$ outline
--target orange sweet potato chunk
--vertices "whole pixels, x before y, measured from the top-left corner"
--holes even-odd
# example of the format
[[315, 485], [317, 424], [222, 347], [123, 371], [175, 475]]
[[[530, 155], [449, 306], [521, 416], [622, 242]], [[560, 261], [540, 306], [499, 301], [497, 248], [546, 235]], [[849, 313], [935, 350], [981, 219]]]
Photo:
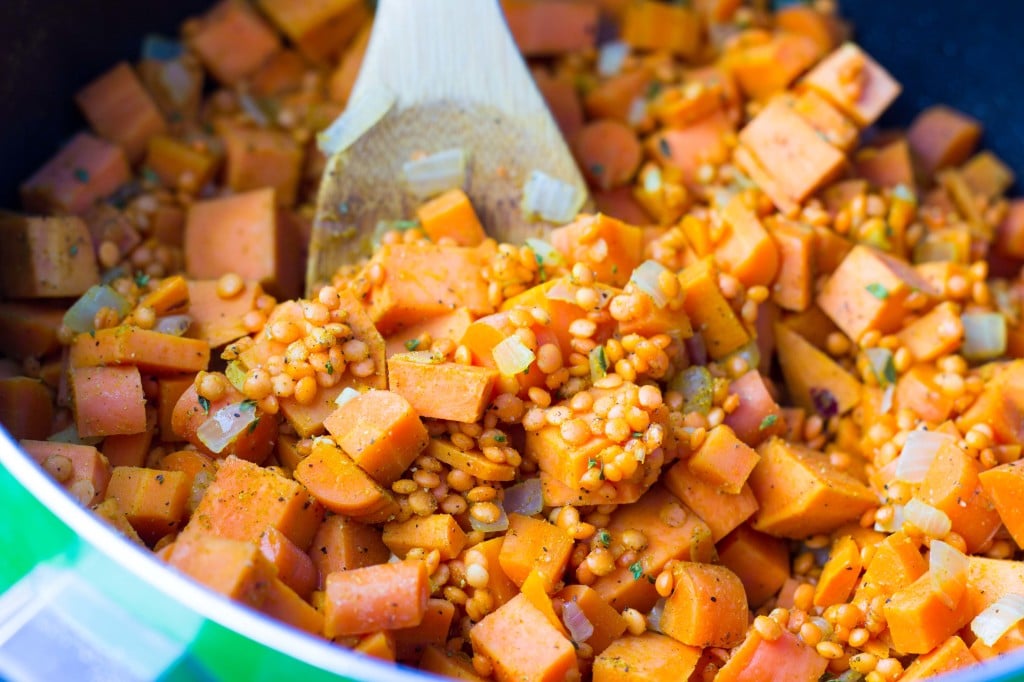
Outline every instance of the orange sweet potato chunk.
[[801, 86], [813, 88], [830, 100], [861, 127], [869, 126], [877, 120], [882, 113], [901, 92], [901, 87], [885, 69], [853, 43], [846, 43], [820, 62], [801, 82]]
[[89, 287], [99, 283], [99, 273], [88, 228], [82, 220], [75, 216], [33, 217], [5, 213], [0, 215], [0, 250], [4, 255], [5, 266], [0, 272], [0, 291], [6, 298], [51, 298], [76, 297], [86, 292]]
[[22, 440], [20, 444], [23, 450], [35, 461], [51, 472], [61, 471], [66, 473], [67, 477], [59, 483], [85, 506], [90, 506], [103, 499], [111, 476], [111, 468], [105, 457], [93, 446], [48, 441]]
[[225, 149], [225, 177], [227, 186], [238, 193], [267, 188], [274, 188], [276, 202], [282, 206], [292, 206], [295, 202], [302, 171], [304, 156], [303, 149], [288, 132], [238, 126], [227, 126], [222, 133]]
[[107, 499], [115, 499], [131, 525], [145, 541], [152, 542], [176, 530], [184, 520], [190, 487], [186, 474], [178, 471], [165, 471], [140, 467], [120, 466], [114, 468], [106, 493]]
[[70, 386], [75, 409], [76, 423], [79, 435], [83, 437], [136, 434], [146, 430], [145, 400], [140, 373], [136, 366], [120, 367], [88, 367], [72, 369], [70, 373]]
[[222, 0], [204, 15], [196, 33], [190, 37], [189, 44], [212, 75], [223, 84], [232, 85], [255, 72], [270, 56], [281, 48], [281, 42], [277, 35], [248, 4], [240, 0]]
[[348, 45], [370, 15], [369, 7], [361, 0], [321, 0], [314, 2], [306, 0], [259, 0], [258, 4], [277, 26], [286, 34], [305, 56], [314, 61], [323, 62], [335, 56]]
[[[500, 373], [492, 368], [464, 365], [452, 362], [438, 363], [415, 362], [410, 355], [398, 354], [388, 359], [388, 376], [390, 390], [404, 397], [421, 417], [473, 423], [481, 419]], [[438, 400], [438, 396], [445, 396], [445, 400]]]
[[72, 138], [53, 158], [21, 185], [20, 194], [23, 206], [26, 210], [44, 213], [62, 213], [83, 214], [98, 201], [107, 197], [131, 178], [131, 171], [123, 150], [118, 146], [83, 131]]
[[130, 65], [125, 62], [121, 62], [79, 91], [75, 99], [93, 129], [101, 136], [121, 146], [130, 162], [138, 161], [145, 154], [148, 138], [166, 131], [167, 125], [155, 103]]
[[488, 615], [471, 629], [470, 634], [474, 649], [481, 652], [493, 661], [496, 679], [500, 682], [516, 682], [520, 680], [534, 680], [538, 682], [561, 682], [569, 672], [578, 666], [575, 650], [571, 642], [551, 624], [543, 613], [533, 606], [525, 595], [520, 594]]

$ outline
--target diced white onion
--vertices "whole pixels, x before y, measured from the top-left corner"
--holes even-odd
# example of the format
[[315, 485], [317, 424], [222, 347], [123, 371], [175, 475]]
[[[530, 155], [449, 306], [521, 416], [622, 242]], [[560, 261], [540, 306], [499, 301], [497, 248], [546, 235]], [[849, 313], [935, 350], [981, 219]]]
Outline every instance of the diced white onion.
[[260, 106], [256, 100], [248, 92], [241, 92], [238, 96], [238, 101], [242, 110], [247, 114], [252, 121], [261, 127], [269, 127], [270, 121], [266, 113]]
[[533, 252], [542, 265], [549, 266], [554, 266], [561, 265], [565, 262], [562, 253], [549, 243], [543, 240], [535, 238], [526, 238], [525, 243]]
[[949, 608], [953, 608], [961, 598], [966, 587], [969, 564], [969, 558], [953, 546], [940, 540], [933, 540], [930, 545], [929, 568], [933, 587], [942, 600]]
[[863, 351], [868, 360], [873, 373], [880, 386], [886, 386], [894, 383], [895, 378], [895, 370], [893, 362], [893, 354], [890, 349], [881, 347], [871, 347]]
[[883, 394], [880, 406], [880, 412], [883, 414], [887, 414], [891, 412], [893, 406], [895, 390], [895, 385], [890, 383], [886, 388]]
[[661, 169], [655, 165], [651, 164], [644, 167], [644, 169], [641, 173], [641, 179], [644, 191], [649, 194], [655, 194], [661, 191], [663, 187], [663, 179]]
[[670, 300], [662, 288], [659, 279], [663, 272], [669, 272], [667, 268], [655, 260], [646, 260], [635, 269], [631, 275], [630, 280], [635, 286], [650, 297], [657, 308], [664, 308]]
[[585, 197], [575, 186], [535, 169], [530, 174], [524, 186], [522, 208], [525, 215], [529, 218], [537, 218], [559, 224], [573, 220], [584, 203]]
[[564, 602], [562, 613], [562, 620], [571, 637], [572, 641], [578, 644], [586, 642], [594, 633], [594, 627], [578, 604], [572, 600]]
[[887, 521], [881, 522], [876, 520], [874, 526], [874, 530], [890, 533], [893, 533], [901, 529], [905, 519], [905, 511], [903, 505], [893, 504], [891, 507], [893, 511], [892, 515]]
[[186, 314], [180, 314], [178, 315], [168, 315], [157, 318], [154, 328], [155, 331], [176, 336], [181, 336], [188, 330], [192, 323], [192, 318]]
[[88, 332], [95, 329], [94, 321], [97, 312], [102, 308], [109, 308], [115, 311], [120, 319], [129, 313], [131, 309], [131, 303], [111, 287], [104, 285], [93, 285], [64, 313], [63, 324], [76, 333]]
[[934, 539], [945, 537], [952, 530], [952, 522], [945, 512], [914, 498], [907, 503], [904, 508], [906, 522], [912, 523], [923, 531], [925, 535]]
[[915, 192], [907, 186], [903, 184], [898, 184], [892, 191], [893, 197], [905, 202], [916, 204], [917, 200]]
[[899, 480], [911, 483], [919, 483], [923, 481], [940, 447], [945, 443], [954, 441], [953, 437], [943, 433], [921, 429], [916, 429], [908, 434], [900, 455], [896, 460], [895, 477]]
[[663, 597], [658, 599], [658, 600], [652, 608], [647, 617], [648, 626], [652, 631], [662, 633], [661, 626], [661, 619], [667, 602], [666, 598]]
[[637, 126], [643, 123], [647, 117], [648, 111], [648, 102], [645, 97], [641, 96], [633, 100], [627, 113], [627, 122], [632, 126]]
[[318, 147], [325, 155], [332, 156], [347, 149], [386, 115], [396, 101], [395, 93], [382, 85], [365, 91], [355, 100], [350, 100], [347, 107], [339, 117], [317, 136]]
[[88, 437], [84, 438], [79, 435], [76, 424], [72, 422], [69, 426], [49, 436], [47, 440], [51, 442], [56, 442], [87, 445], [96, 445], [103, 439], [100, 437]]
[[543, 501], [541, 482], [539, 478], [531, 478], [506, 489], [502, 505], [503, 509], [508, 513], [514, 513], [529, 516], [539, 513], [542, 509]]
[[507, 515], [503, 507], [499, 506], [500, 514], [496, 521], [492, 523], [484, 523], [479, 521], [470, 514], [470, 522], [471, 526], [474, 530], [486, 533], [503, 531], [507, 530], [509, 523]]
[[361, 394], [359, 391], [351, 387], [344, 387], [335, 400], [335, 404], [339, 407], [343, 406]]
[[466, 152], [459, 147], [438, 152], [422, 158], [405, 162], [401, 167], [408, 190], [415, 196], [422, 199], [428, 198], [454, 188], [462, 187], [465, 181], [466, 171]]
[[201, 424], [197, 430], [196, 434], [199, 439], [209, 450], [215, 454], [222, 452], [240, 434], [257, 420], [255, 405], [248, 403], [233, 403], [219, 409]]
[[629, 55], [630, 51], [629, 45], [620, 41], [610, 41], [603, 44], [599, 51], [597, 62], [597, 70], [599, 74], [604, 77], [608, 77], [616, 75], [620, 72], [626, 59]]
[[521, 341], [517, 335], [511, 335], [494, 346], [492, 350], [492, 356], [501, 374], [508, 376], [513, 376], [527, 371], [535, 359], [535, 354]]
[[231, 385], [240, 392], [244, 392], [244, 385], [246, 378], [246, 371], [238, 361], [234, 360], [227, 364], [225, 371], [225, 375]]
[[973, 361], [991, 360], [999, 357], [1005, 353], [1007, 345], [1006, 317], [999, 313], [963, 313], [961, 317], [964, 330], [964, 337], [961, 351], [964, 357]]
[[1024, 618], [1024, 596], [1016, 593], [1010, 593], [1003, 596], [975, 617], [971, 624], [971, 631], [987, 646], [993, 646], [1003, 635]]

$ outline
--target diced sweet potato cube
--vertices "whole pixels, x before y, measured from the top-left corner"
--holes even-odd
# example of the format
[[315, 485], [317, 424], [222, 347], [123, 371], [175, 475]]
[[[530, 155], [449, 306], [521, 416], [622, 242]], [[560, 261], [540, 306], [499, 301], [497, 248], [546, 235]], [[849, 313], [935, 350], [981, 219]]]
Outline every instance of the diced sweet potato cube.
[[222, 0], [203, 16], [197, 31], [188, 41], [206, 67], [219, 82], [231, 86], [256, 71], [270, 56], [281, 48], [281, 43], [277, 35], [248, 4], [239, 0]]
[[454, 517], [449, 514], [432, 514], [425, 517], [415, 516], [405, 521], [388, 523], [384, 526], [382, 539], [391, 552], [402, 558], [414, 547], [420, 547], [427, 551], [438, 550], [443, 562], [457, 557], [462, 550], [466, 540], [465, 534]]
[[52, 474], [68, 477], [58, 482], [85, 506], [90, 506], [103, 499], [111, 476], [111, 469], [107, 460], [95, 447], [75, 444], [32, 440], [21, 440], [20, 445], [30, 457]]
[[687, 645], [700, 647], [717, 646], [728, 648], [742, 643], [746, 631], [749, 611], [743, 584], [733, 572], [724, 566], [705, 563], [681, 562], [673, 567], [674, 586], [672, 593], [667, 599], [660, 623], [660, 631]]
[[793, 109], [831, 144], [839, 149], [847, 152], [856, 145], [859, 139], [859, 131], [857, 127], [825, 98], [814, 90], [806, 90], [798, 95], [793, 103]]
[[123, 325], [116, 327], [98, 330], [94, 333], [79, 334], [70, 348], [69, 365], [73, 368], [128, 364], [136, 365], [142, 372], [161, 373], [194, 372], [207, 369], [210, 356], [210, 347], [201, 340], [175, 336], [141, 328]]
[[288, 132], [228, 125], [222, 134], [226, 155], [225, 162], [226, 184], [236, 192], [243, 192], [271, 187], [275, 190], [275, 198], [280, 206], [290, 206], [295, 203], [303, 162], [303, 149]]
[[973, 193], [986, 199], [991, 200], [1000, 196], [1015, 182], [1015, 176], [1011, 168], [1004, 163], [990, 151], [984, 150], [971, 157], [961, 168], [961, 173], [965, 182]]
[[75, 411], [77, 429], [80, 436], [86, 437], [141, 433], [146, 430], [145, 400], [140, 373], [136, 366], [121, 367], [87, 367], [71, 369], [69, 380]]
[[718, 285], [718, 269], [710, 259], [705, 259], [685, 268], [679, 275], [680, 283], [686, 293], [684, 309], [692, 322], [695, 330], [701, 332], [711, 359], [721, 359], [750, 341], [750, 337], [722, 293]]
[[515, 584], [522, 585], [531, 571], [537, 571], [544, 581], [548, 592], [561, 579], [568, 562], [573, 543], [572, 539], [565, 530], [546, 521], [513, 513], [509, 515], [509, 526], [503, 540], [499, 560], [502, 570]]
[[258, 282], [246, 281], [243, 288], [236, 296], [225, 299], [217, 293], [217, 280], [189, 280], [187, 284], [189, 305], [187, 314], [193, 319], [187, 335], [206, 341], [211, 348], [216, 348], [247, 335], [249, 332], [244, 323], [244, 317], [247, 313], [256, 309], [256, 302], [264, 292]]
[[424, 619], [430, 590], [425, 561], [407, 560], [330, 573], [326, 578], [324, 610], [325, 634], [329, 639], [341, 635], [361, 634], [383, 629], [390, 630], [418, 625]]
[[725, 52], [723, 61], [744, 93], [751, 99], [764, 100], [786, 89], [794, 80], [820, 57], [820, 47], [810, 38], [795, 33], [781, 32], [770, 34], [754, 31], [741, 35], [739, 41]]
[[381, 530], [374, 526], [364, 524], [341, 515], [330, 515], [324, 520], [313, 539], [309, 552], [318, 572], [318, 589], [323, 589], [324, 578], [330, 573], [358, 568], [387, 562], [391, 552], [383, 542]]
[[990, 498], [1004, 525], [1019, 546], [1024, 544], [1024, 461], [1019, 460], [982, 471], [979, 475], [979, 480], [986, 495]]
[[177, 471], [165, 471], [140, 467], [120, 466], [114, 468], [106, 493], [107, 499], [115, 499], [131, 525], [143, 539], [150, 543], [177, 530], [185, 517], [187, 500], [190, 492], [190, 485], [186, 475]]
[[321, 0], [315, 3], [304, 0], [259, 0], [258, 5], [291, 40], [305, 56], [314, 61], [326, 61], [335, 56], [348, 45], [370, 15], [369, 9], [363, 0]]
[[54, 306], [41, 301], [23, 302], [4, 301], [0, 303], [0, 327], [6, 331], [0, 335], [0, 353], [8, 357], [20, 360], [29, 357], [43, 358], [59, 348], [57, 333], [63, 321], [63, 315], [66, 309], [59, 301]]
[[[464, 306], [448, 314], [426, 320], [399, 328], [386, 338], [386, 354], [388, 358], [396, 354], [421, 349], [418, 340], [424, 334], [429, 335], [431, 340], [448, 339], [458, 343], [474, 320], [474, 316]], [[0, 305], [0, 319], [2, 319], [2, 305]]]
[[99, 281], [99, 273], [89, 232], [85, 223], [77, 216], [31, 217], [7, 213], [0, 215], [0, 251], [5, 255], [5, 266], [0, 273], [0, 291], [7, 298], [55, 298], [79, 296]]
[[922, 501], [944, 512], [952, 521], [952, 530], [964, 538], [967, 554], [978, 553], [995, 534], [1001, 525], [1001, 518], [993, 503], [985, 493], [979, 478], [982, 469], [977, 459], [973, 458], [951, 440], [939, 446], [916, 495]]
[[942, 105], [937, 105], [924, 110], [915, 118], [907, 132], [907, 138], [911, 148], [925, 172], [930, 174], [944, 167], [958, 165], [966, 160], [974, 150], [982, 133], [981, 123], [958, 111]]
[[946, 595], [935, 589], [931, 575], [927, 572], [909, 586], [896, 592], [885, 602], [884, 611], [894, 649], [901, 654], [927, 654], [969, 622], [973, 616], [970, 599], [966, 593], [951, 605], [946, 602]]
[[135, 72], [127, 62], [121, 62], [79, 91], [74, 99], [95, 131], [101, 136], [121, 146], [130, 162], [138, 161], [145, 154], [148, 138], [165, 132], [167, 125], [160, 111]]
[[687, 6], [669, 5], [649, 0], [629, 4], [623, 20], [623, 40], [634, 48], [642, 50], [663, 50], [684, 56], [693, 56], [700, 48], [700, 19], [696, 11]]
[[300, 462], [293, 474], [325, 508], [337, 514], [343, 514], [368, 523], [378, 523], [390, 520], [397, 514], [400, 508], [389, 490], [383, 488], [361, 468], [341, 449], [328, 440], [315, 441], [312, 452]]
[[417, 210], [417, 217], [424, 232], [435, 242], [444, 237], [451, 239], [460, 246], [478, 246], [487, 236], [467, 195], [460, 189], [456, 188], [443, 193], [420, 206]]
[[673, 465], [664, 475], [664, 486], [707, 524], [712, 542], [717, 542], [746, 521], [757, 511], [758, 504], [749, 485], [743, 485], [737, 494], [731, 494], [693, 474], [685, 462], [680, 462]]
[[574, 603], [584, 614], [593, 627], [593, 632], [586, 641], [593, 649], [596, 654], [600, 654], [610, 644], [624, 633], [626, 626], [626, 622], [617, 611], [604, 601], [596, 591], [588, 586], [575, 584], [566, 586], [555, 595], [556, 599]]
[[44, 213], [52, 212], [82, 214], [96, 202], [107, 197], [131, 178], [131, 173], [124, 151], [118, 146], [84, 132], [78, 134], [19, 188], [24, 209]]
[[750, 473], [759, 461], [759, 457], [755, 451], [737, 438], [735, 433], [726, 425], [722, 424], [711, 429], [700, 447], [690, 458], [687, 463], [691, 471], [713, 485], [717, 486], [727, 493], [736, 494], [740, 492]]
[[689, 679], [700, 659], [702, 649], [686, 645], [670, 637], [651, 631], [638, 635], [626, 635], [618, 638], [595, 658], [593, 666], [593, 682], [660, 682], [664, 680]]
[[715, 259], [722, 268], [737, 278], [744, 286], [767, 285], [773, 281], [777, 273], [779, 260], [776, 244], [765, 229], [755, 212], [745, 205], [741, 197], [735, 196], [725, 207], [722, 213], [725, 230], [724, 237], [715, 245]]
[[721, 564], [734, 572], [743, 584], [750, 608], [756, 608], [778, 593], [790, 574], [788, 545], [785, 541], [753, 530], [749, 525], [743, 524], [719, 542], [716, 547]]
[[853, 43], [846, 43], [838, 48], [807, 74], [801, 82], [801, 86], [816, 89], [863, 128], [875, 122], [901, 91], [901, 87], [885, 69]]
[[868, 180], [875, 186], [886, 188], [894, 188], [900, 185], [914, 187], [914, 177], [909, 145], [905, 138], [901, 137], [880, 147], [866, 147], [858, 151], [854, 159], [857, 174]]
[[254, 608], [261, 608], [275, 576], [275, 568], [261, 553], [255, 543], [201, 534], [179, 537], [173, 544], [168, 559], [168, 563], [208, 587], [235, 600]]
[[502, 0], [501, 5], [510, 32], [520, 51], [527, 56], [549, 56], [593, 47], [597, 38], [598, 18], [598, 8], [590, 4], [559, 0], [550, 0], [546, 2], [537, 2], [530, 0]]
[[258, 545], [262, 554], [277, 567], [277, 573], [280, 580], [302, 598], [307, 599], [317, 585], [318, 579], [317, 569], [310, 555], [300, 548], [274, 526], [267, 526], [259, 539]]
[[166, 135], [156, 135], [149, 139], [144, 165], [156, 174], [164, 186], [174, 189], [183, 187], [202, 188], [211, 180], [218, 167], [218, 158], [209, 153], [197, 149], [183, 140]]
[[617, 286], [624, 286], [634, 270], [643, 261], [643, 234], [641, 229], [602, 214], [592, 216], [582, 215], [574, 222], [551, 232], [550, 239], [552, 245], [565, 255], [569, 264], [581, 262], [593, 269], [598, 280]]
[[518, 680], [535, 680], [539, 682], [556, 682], [564, 679], [578, 665], [574, 646], [522, 593], [488, 615], [471, 629], [470, 634], [474, 648], [487, 656], [494, 664], [496, 679], [500, 682], [514, 682]]
[[13, 439], [24, 439], [43, 440], [51, 434], [53, 415], [53, 398], [48, 387], [38, 379], [20, 376], [0, 379], [0, 423]]
[[[399, 354], [388, 359], [388, 377], [390, 390], [404, 397], [421, 417], [472, 423], [480, 420], [489, 401], [499, 374], [497, 369], [458, 364], [453, 362], [437, 363], [424, 363], [415, 361], [411, 355]], [[437, 400], [437, 395], [445, 395], [446, 399], [442, 401]]]

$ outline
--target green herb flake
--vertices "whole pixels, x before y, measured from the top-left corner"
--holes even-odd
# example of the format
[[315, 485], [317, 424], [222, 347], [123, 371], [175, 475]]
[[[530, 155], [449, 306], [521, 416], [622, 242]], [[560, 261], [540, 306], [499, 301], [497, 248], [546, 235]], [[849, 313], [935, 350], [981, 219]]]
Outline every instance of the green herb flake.
[[635, 431], [632, 433], [632, 437], [636, 439], [643, 438], [644, 434], [643, 432], [639, 431]]
[[240, 409], [243, 410], [250, 411], [254, 410], [257, 404], [255, 400], [251, 399], [244, 399], [240, 404]]
[[610, 546], [611, 542], [611, 536], [609, 532], [605, 530], [600, 530], [597, 537], [599, 543], [605, 547]]
[[886, 300], [889, 295], [889, 291], [882, 284], [875, 282], [869, 284], [864, 288], [873, 296], [879, 300]]
[[210, 401], [206, 398], [202, 396], [199, 396], [198, 399], [199, 404], [203, 410], [205, 414], [209, 414], [210, 406]]
[[143, 287], [147, 286], [150, 280], [150, 275], [147, 274], [141, 271], [136, 271], [134, 276], [134, 280], [135, 284], [139, 287]]
[[595, 163], [590, 166], [590, 172], [595, 176], [602, 176], [605, 171], [603, 164]]
[[504, 443], [507, 441], [507, 437], [503, 434], [498, 433], [493, 437], [494, 441], [498, 443]]
[[71, 257], [75, 257], [78, 253], [79, 251], [79, 245], [77, 244], [72, 244], [69, 249], [69, 253]]
[[897, 380], [897, 373], [894, 364], [893, 357], [890, 355], [886, 360], [883, 369], [883, 376], [888, 384], [894, 384]]
[[76, 180], [82, 183], [86, 183], [89, 182], [90, 176], [89, 172], [83, 168], [79, 167], [74, 169], [73, 173]]
[[777, 415], [773, 414], [769, 414], [762, 420], [759, 426], [759, 430], [764, 430], [770, 428], [775, 425], [778, 419]]
[[260, 418], [258, 417], [249, 424], [248, 429], [248, 434], [252, 434], [255, 430], [259, 424]]
[[329, 361], [325, 363], [325, 368], [327, 372], [328, 375], [333, 375], [334, 371], [334, 367], [332, 362]]
[[666, 138], [664, 137], [659, 137], [658, 144], [659, 150], [664, 157], [670, 159], [672, 155], [671, 152], [671, 148]]
[[420, 340], [418, 338], [414, 338], [406, 341], [404, 345], [407, 350], [411, 352], [417, 350], [420, 344]]
[[597, 467], [599, 463], [598, 462], [595, 458], [589, 458], [588, 461], [588, 469]]
[[640, 560], [629, 565], [629, 570], [635, 580], [640, 580], [644, 574], [643, 567]]

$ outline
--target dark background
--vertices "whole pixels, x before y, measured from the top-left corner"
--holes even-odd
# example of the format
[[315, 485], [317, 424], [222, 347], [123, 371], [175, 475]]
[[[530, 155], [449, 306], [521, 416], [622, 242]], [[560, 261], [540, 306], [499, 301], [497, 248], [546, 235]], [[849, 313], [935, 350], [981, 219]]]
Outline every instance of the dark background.
[[[120, 60], [137, 60], [142, 35], [154, 32], [175, 35], [179, 20], [212, 4], [210, 0], [0, 0], [0, 207], [15, 207], [17, 184], [41, 165], [83, 122], [70, 99], [75, 90]], [[883, 125], [906, 125], [920, 108], [936, 102], [948, 103], [981, 119], [985, 125], [984, 145], [994, 150], [1024, 179], [1024, 2], [1019, 0], [840, 0], [841, 12], [856, 25], [855, 39], [902, 82], [905, 91], [884, 118]]]

